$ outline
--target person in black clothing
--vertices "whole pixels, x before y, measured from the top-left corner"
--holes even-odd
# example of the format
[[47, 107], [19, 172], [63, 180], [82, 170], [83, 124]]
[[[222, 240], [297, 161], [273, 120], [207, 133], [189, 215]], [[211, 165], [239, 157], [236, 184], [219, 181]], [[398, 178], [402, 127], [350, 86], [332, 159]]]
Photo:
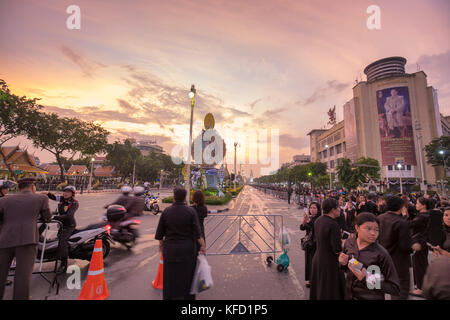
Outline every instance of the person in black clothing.
[[308, 213], [304, 215], [303, 221], [300, 226], [300, 230], [304, 231], [306, 230], [305, 242], [307, 242], [304, 247], [305, 253], [305, 284], [308, 289], [310, 286], [310, 277], [312, 264], [312, 260], [316, 250], [316, 244], [314, 238], [314, 224], [317, 219], [321, 214], [321, 210], [320, 205], [316, 202], [311, 202], [309, 206]]
[[322, 206], [323, 214], [315, 221], [314, 225], [315, 239], [317, 247], [316, 252], [313, 257], [311, 279], [310, 300], [340, 300], [344, 299], [345, 289], [345, 281], [343, 272], [340, 267], [338, 256], [342, 250], [341, 235], [339, 226], [336, 219], [340, 214], [340, 210], [338, 206], [338, 202], [332, 198], [328, 198], [323, 201]]
[[[201, 190], [197, 190], [194, 194], [193, 196], [193, 200], [194, 204], [192, 207], [196, 212], [198, 216], [200, 225], [201, 233], [202, 237], [206, 240], [205, 233], [204, 225], [204, 221], [208, 214], [207, 211], [208, 211], [206, 206], [205, 205], [205, 197], [202, 191]], [[198, 243], [198, 247], [200, 246]]]
[[[440, 244], [444, 241], [443, 236], [442, 228], [443, 224], [443, 211], [438, 208], [437, 206], [437, 202], [433, 199], [434, 200], [429, 200], [431, 204], [430, 207], [433, 208], [429, 211], [430, 219], [430, 225], [428, 237], [430, 245], [436, 246]], [[441, 204], [444, 202], [442, 200]]]
[[410, 283], [410, 274], [409, 270], [411, 263], [410, 255], [412, 252], [412, 246], [408, 223], [406, 217], [402, 216], [404, 205], [403, 200], [397, 196], [388, 196], [386, 199], [387, 209], [388, 211], [378, 217], [380, 224], [379, 242], [389, 253], [394, 263], [400, 282], [400, 293], [398, 297], [393, 297], [393, 299], [407, 300], [408, 298]]
[[367, 202], [363, 201], [361, 204], [361, 206], [359, 206], [358, 213], [364, 212], [368, 212], [378, 215], [378, 208], [375, 202], [374, 203], [375, 197], [376, 196], [372, 193], [369, 193], [367, 197]]
[[174, 203], [163, 211], [160, 218], [155, 235], [155, 239], [160, 241], [160, 249], [163, 255], [163, 300], [194, 300], [196, 295], [190, 295], [190, 290], [195, 270], [197, 257], [197, 241], [200, 245], [199, 254], [205, 254], [205, 243], [201, 234], [200, 223], [197, 215], [194, 209], [185, 205], [185, 199], [187, 193], [185, 189], [178, 188], [174, 190]]
[[430, 218], [429, 211], [431, 208], [431, 199], [426, 199], [422, 197], [417, 200], [416, 208], [419, 214], [414, 219], [410, 220], [409, 225], [412, 238], [414, 253], [412, 257], [412, 261], [414, 278], [414, 282], [417, 288], [410, 294], [421, 296], [422, 292], [423, 277], [424, 277], [428, 263], [428, 248], [427, 244], [429, 229]]
[[133, 206], [134, 200], [132, 196], [130, 195], [132, 191], [132, 187], [126, 185], [121, 188], [122, 195], [118, 198], [112, 203], [107, 205], [104, 207], [105, 209], [110, 205], [114, 205], [114, 204], [123, 206], [126, 208], [127, 212], [129, 212], [131, 207]]
[[62, 273], [66, 272], [67, 268], [69, 251], [69, 246], [68, 241], [74, 230], [76, 226], [75, 213], [79, 207], [78, 201], [74, 198], [76, 193], [75, 187], [71, 186], [66, 186], [63, 190], [63, 196], [56, 196], [50, 192], [46, 193], [49, 199], [59, 202], [58, 206], [57, 211], [59, 215], [52, 218], [61, 222], [62, 224], [62, 228], [59, 235], [59, 242], [58, 253], [61, 260], [61, 264], [58, 272]]
[[344, 231], [350, 232], [347, 226], [345, 213], [344, 208], [344, 201], [343, 197], [339, 197], [338, 203], [338, 207], [340, 211], [339, 215], [336, 219], [339, 225], [341, 233]]
[[290, 201], [293, 190], [292, 190], [291, 186], [288, 186], [287, 190], [288, 200], [288, 204], [290, 204]]
[[380, 215], [386, 213], [387, 210], [386, 203], [385, 199], [383, 197], [379, 197], [377, 201], [377, 207], [379, 216]]
[[352, 201], [350, 199], [348, 202], [347, 200], [347, 205], [345, 211], [345, 218], [346, 224], [348, 231], [349, 232], [353, 234], [355, 233], [355, 230], [354, 221], [356, 217], [356, 209], [354, 206]]
[[[339, 257], [339, 261], [347, 271], [346, 284], [346, 300], [385, 300], [385, 294], [398, 295], [400, 290], [398, 276], [393, 262], [387, 250], [376, 242], [379, 234], [379, 222], [374, 214], [362, 212], [356, 217], [356, 226], [357, 238], [351, 238], [345, 241], [343, 252]], [[370, 289], [368, 283], [374, 285], [374, 279], [372, 274], [368, 274], [366, 269], [372, 266], [379, 267], [382, 278], [379, 287], [375, 287]], [[360, 271], [348, 261], [353, 258], [358, 261], [362, 268]]]

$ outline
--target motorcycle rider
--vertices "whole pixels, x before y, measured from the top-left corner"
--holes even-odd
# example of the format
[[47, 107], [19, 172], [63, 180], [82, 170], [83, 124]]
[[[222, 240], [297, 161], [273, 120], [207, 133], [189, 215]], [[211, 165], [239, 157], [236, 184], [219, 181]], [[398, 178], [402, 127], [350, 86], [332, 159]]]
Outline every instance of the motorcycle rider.
[[10, 188], [13, 188], [16, 184], [15, 182], [8, 180], [0, 180], [0, 198], [6, 196], [8, 193]]
[[131, 197], [130, 193], [132, 192], [132, 188], [129, 186], [126, 185], [121, 188], [122, 195], [112, 203], [109, 204], [104, 207], [105, 209], [114, 204], [124, 206], [126, 209], [128, 213], [129, 211], [134, 199]]
[[[8, 180], [0, 180], [0, 198], [1, 198], [7, 195], [9, 191], [10, 188], [13, 188], [16, 184], [15, 182]], [[6, 282], [6, 286], [8, 286], [12, 284], [12, 282], [11, 280], [7, 280]]]
[[145, 208], [145, 201], [144, 196], [145, 190], [142, 186], [138, 186], [133, 189], [134, 194], [134, 198], [132, 198], [132, 202], [125, 216], [124, 220], [135, 216], [139, 216], [142, 215]]
[[74, 217], [75, 213], [79, 207], [78, 201], [74, 198], [76, 193], [75, 187], [68, 185], [63, 190], [63, 196], [56, 196], [50, 192], [46, 193], [49, 199], [59, 202], [57, 211], [59, 215], [54, 217], [54, 220], [60, 221], [63, 225], [60, 231], [58, 252], [61, 263], [58, 273], [62, 273], [66, 272], [67, 268], [69, 251], [69, 247], [68, 240], [73, 233], [75, 229], [76, 225], [76, 221]]

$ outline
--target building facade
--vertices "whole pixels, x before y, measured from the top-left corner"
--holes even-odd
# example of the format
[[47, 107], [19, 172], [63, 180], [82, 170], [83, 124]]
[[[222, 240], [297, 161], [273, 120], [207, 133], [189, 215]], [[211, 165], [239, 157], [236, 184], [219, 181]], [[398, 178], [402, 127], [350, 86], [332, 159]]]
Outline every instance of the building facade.
[[328, 130], [313, 130], [309, 133], [311, 145], [311, 160], [326, 162], [330, 171], [334, 173], [340, 158], [345, 157], [350, 159], [354, 162], [361, 157], [370, 157], [378, 160], [381, 166], [381, 182], [390, 187], [398, 185], [401, 177], [403, 184], [414, 184], [419, 182], [424, 190], [425, 184], [434, 185], [443, 177], [443, 168], [428, 166], [423, 149], [431, 140], [449, 132], [450, 128], [447, 119], [440, 114], [436, 90], [427, 84], [427, 76], [422, 70], [408, 75], [405, 71], [406, 59], [401, 57], [391, 57], [376, 61], [366, 67], [364, 71], [367, 76], [367, 81], [358, 82], [353, 88], [353, 98], [343, 106], [344, 120]]

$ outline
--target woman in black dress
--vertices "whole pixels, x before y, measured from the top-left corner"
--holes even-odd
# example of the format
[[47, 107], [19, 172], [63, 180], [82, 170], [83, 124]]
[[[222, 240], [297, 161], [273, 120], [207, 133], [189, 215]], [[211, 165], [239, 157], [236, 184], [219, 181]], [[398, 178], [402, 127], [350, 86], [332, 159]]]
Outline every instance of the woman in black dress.
[[323, 215], [318, 218], [314, 224], [315, 239], [317, 247], [316, 252], [313, 258], [312, 267], [311, 281], [310, 300], [340, 300], [344, 299], [345, 287], [343, 270], [341, 270], [338, 257], [342, 249], [340, 228], [335, 219], [340, 216], [340, 212], [337, 201], [331, 197], [322, 202], [322, 207]]
[[427, 244], [429, 229], [429, 223], [430, 219], [429, 212], [431, 203], [428, 199], [421, 197], [417, 200], [416, 209], [418, 213], [409, 223], [414, 252], [412, 259], [414, 282], [417, 288], [417, 289], [410, 293], [413, 295], [422, 296], [422, 288], [423, 280], [428, 264], [428, 248]]
[[205, 254], [205, 244], [201, 233], [199, 220], [195, 210], [185, 205], [186, 189], [174, 189], [174, 203], [162, 212], [155, 235], [155, 239], [160, 241], [160, 249], [163, 254], [163, 300], [194, 300], [196, 295], [190, 295], [190, 290], [195, 270], [197, 258], [197, 242], [201, 245], [198, 253]]
[[194, 204], [192, 207], [196, 212], [198, 216], [200, 224], [201, 233], [202, 237], [206, 240], [205, 235], [204, 224], [204, 220], [207, 216], [207, 208], [205, 205], [205, 197], [202, 191], [201, 190], [197, 190], [194, 194], [193, 196], [193, 200]]
[[[357, 215], [355, 229], [357, 233], [357, 237], [347, 239], [344, 245], [343, 253], [340, 254], [339, 261], [345, 268], [347, 272], [346, 283], [346, 299], [351, 300], [385, 300], [385, 294], [398, 295], [400, 291], [399, 280], [394, 264], [387, 250], [376, 242], [379, 234], [379, 222], [375, 215], [371, 213], [363, 212]], [[373, 266], [378, 269], [382, 277], [376, 286], [378, 280], [371, 275], [368, 280], [367, 270], [372, 271]], [[349, 262], [352, 258], [358, 261], [358, 265], [361, 269], [355, 268], [353, 264]], [[372, 289], [368, 288], [370, 284]]]
[[320, 205], [316, 202], [311, 202], [309, 206], [308, 214], [305, 214], [303, 220], [302, 224], [300, 226], [300, 230], [305, 231], [306, 229], [305, 244], [303, 248], [305, 251], [305, 284], [308, 289], [310, 286], [310, 276], [312, 264], [312, 260], [316, 250], [316, 244], [314, 238], [314, 224], [317, 219], [321, 214], [321, 210]]

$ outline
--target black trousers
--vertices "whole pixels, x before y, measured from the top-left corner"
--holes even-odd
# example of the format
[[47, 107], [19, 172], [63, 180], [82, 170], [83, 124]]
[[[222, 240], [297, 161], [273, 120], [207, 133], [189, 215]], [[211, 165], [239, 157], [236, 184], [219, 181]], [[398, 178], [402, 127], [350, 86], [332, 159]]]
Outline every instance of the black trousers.
[[3, 299], [4, 291], [7, 278], [11, 264], [14, 258], [16, 258], [16, 266], [14, 279], [13, 300], [29, 300], [29, 295], [31, 282], [31, 278], [37, 253], [37, 244], [28, 245], [8, 248], [0, 248], [0, 299]]
[[69, 246], [68, 241], [70, 237], [75, 229], [75, 227], [63, 227], [60, 234], [59, 238], [59, 242], [58, 253], [61, 260], [65, 260], [68, 259], [69, 253]]
[[422, 248], [420, 251], [416, 251], [414, 255], [412, 257], [413, 273], [414, 277], [414, 282], [418, 289], [422, 289], [423, 281], [428, 265], [428, 247], [425, 245], [421, 244]]
[[313, 249], [309, 250], [305, 250], [305, 281], [310, 281], [310, 277], [312, 269], [312, 260], [316, 250], [314, 247]]
[[399, 296], [391, 296], [392, 300], [408, 300], [410, 288], [410, 278], [409, 269], [408, 272], [403, 272], [402, 274], [398, 273], [399, 279], [400, 289]]

